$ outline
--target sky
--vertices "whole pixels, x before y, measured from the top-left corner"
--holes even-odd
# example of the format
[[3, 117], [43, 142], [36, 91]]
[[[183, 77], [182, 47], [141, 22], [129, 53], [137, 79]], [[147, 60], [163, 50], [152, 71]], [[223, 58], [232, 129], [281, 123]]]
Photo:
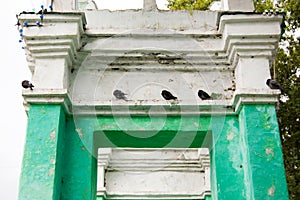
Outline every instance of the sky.
[[[2, 63], [1, 65], [0, 82], [2, 93], [0, 100], [0, 110], [1, 112], [0, 119], [0, 185], [1, 189], [0, 194], [0, 199], [7, 200], [16, 200], [18, 195], [18, 186], [25, 141], [27, 121], [27, 116], [23, 106], [22, 89], [21, 82], [26, 79], [31, 80], [31, 74], [27, 65], [25, 52], [22, 48], [23, 43], [19, 43], [20, 38], [16, 23], [16, 14], [25, 11], [39, 10], [40, 5], [50, 5], [44, 0], [11, 0], [2, 5], [0, 14], [2, 23], [0, 34], [0, 38], [2, 46], [0, 56]], [[123, 6], [122, 9], [138, 7], [142, 7], [142, 0], [95, 0], [99, 9], [104, 8], [113, 10], [116, 9], [116, 5]], [[164, 5], [167, 0], [159, 0], [158, 5], [159, 7]]]

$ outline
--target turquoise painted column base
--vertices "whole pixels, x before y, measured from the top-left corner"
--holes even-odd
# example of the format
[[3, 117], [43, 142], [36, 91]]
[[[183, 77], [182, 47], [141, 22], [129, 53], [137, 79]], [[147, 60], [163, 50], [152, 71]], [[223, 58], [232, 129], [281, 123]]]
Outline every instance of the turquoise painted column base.
[[31, 105], [28, 115], [28, 123], [26, 139], [23, 158], [22, 169], [19, 188], [19, 200], [26, 200], [41, 199], [45, 200], [60, 199], [62, 179], [62, 162], [63, 136], [65, 128], [65, 115], [60, 105], [49, 105], [45, 106], [41, 105]]
[[274, 105], [267, 105], [243, 105], [238, 116], [214, 117], [212, 123], [213, 137], [213, 141], [211, 153], [211, 176], [212, 198], [216, 200], [238, 199], [239, 200], [255, 200], [259, 199], [268, 200], [289, 200], [288, 193], [283, 162], [282, 152], [275, 108]]
[[62, 200], [91, 200], [96, 199], [97, 158], [93, 156], [93, 135], [96, 128], [91, 125], [91, 120], [87, 119], [84, 120], [80, 119], [76, 125], [72, 117], [66, 117], [64, 111], [60, 105], [31, 105], [28, 115], [28, 126], [23, 159], [23, 163], [19, 189], [19, 199], [22, 200]]
[[236, 116], [221, 116], [219, 117], [215, 116], [212, 121], [213, 141], [211, 152], [211, 181], [212, 199], [217, 200], [229, 200], [233, 199], [240, 200], [246, 200], [245, 193], [244, 173], [242, 156], [241, 141], [241, 137], [239, 133], [239, 128], [238, 121]]
[[240, 128], [240, 132], [243, 139], [243, 144], [245, 147], [244, 158], [245, 180], [248, 185], [246, 189], [247, 199], [282, 200], [287, 200], [289, 199], [286, 181], [280, 136], [276, 115], [276, 113], [274, 105], [244, 105], [241, 110], [239, 117]]

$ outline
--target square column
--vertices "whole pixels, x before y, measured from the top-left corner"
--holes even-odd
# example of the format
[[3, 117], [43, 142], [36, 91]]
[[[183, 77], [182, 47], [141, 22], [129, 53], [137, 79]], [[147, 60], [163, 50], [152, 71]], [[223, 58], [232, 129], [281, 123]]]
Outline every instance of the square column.
[[237, 89], [242, 90], [246, 89], [249, 90], [254, 90], [254, 91], [267, 89], [266, 82], [267, 79], [270, 78], [269, 64], [269, 60], [266, 58], [240, 58], [237, 65], [235, 72], [236, 81], [236, 85]]
[[229, 199], [248, 200], [245, 195], [245, 191], [247, 186], [244, 177], [245, 172], [243, 165], [243, 152], [241, 138], [238, 127], [238, 121], [236, 116], [223, 116], [218, 117], [214, 117], [212, 122], [213, 140], [211, 154], [211, 176], [212, 200], [225, 200]]
[[247, 199], [260, 199], [287, 200], [289, 199], [284, 168], [279, 131], [277, 122], [276, 113], [274, 105], [243, 105], [239, 117], [240, 131], [246, 151], [244, 155], [245, 171], [245, 182], [247, 186], [245, 189], [246, 191]]
[[253, 0], [221, 0], [222, 9], [224, 10], [235, 11], [243, 11], [250, 12], [254, 11], [254, 4]]
[[65, 129], [65, 115], [60, 105], [31, 105], [28, 115], [28, 124], [26, 140], [23, 159], [22, 170], [19, 188], [19, 200], [45, 199], [44, 200], [60, 199], [62, 180], [62, 165], [63, 143], [63, 136]]
[[37, 87], [45, 89], [63, 89], [68, 88], [68, 68], [67, 64], [66, 59], [62, 58], [55, 58], [57, 59], [51, 58], [53, 59], [36, 59], [36, 65], [34, 74], [33, 79], [33, 81]]

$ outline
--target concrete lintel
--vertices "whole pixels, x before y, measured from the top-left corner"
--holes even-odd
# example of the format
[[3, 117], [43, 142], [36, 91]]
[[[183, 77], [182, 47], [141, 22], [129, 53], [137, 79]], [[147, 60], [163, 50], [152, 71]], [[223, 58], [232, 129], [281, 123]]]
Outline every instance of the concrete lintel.
[[[109, 34], [113, 33], [116, 34], [136, 33], [141, 32], [145, 29], [144, 33], [147, 33], [147, 30], [153, 30], [157, 32], [173, 33], [177, 31], [183, 33], [191, 31], [197, 32], [208, 33], [216, 33], [217, 23], [219, 12], [205, 11], [194, 10], [191, 16], [191, 12], [186, 10], [174, 11], [148, 11], [146, 12], [142, 10], [119, 10], [115, 11], [103, 10], [94, 10], [92, 11], [85, 11], [86, 17], [88, 22], [87, 27], [87, 32], [92, 35], [97, 34], [104, 34], [105, 32]], [[98, 20], [100, 18], [103, 20]]]

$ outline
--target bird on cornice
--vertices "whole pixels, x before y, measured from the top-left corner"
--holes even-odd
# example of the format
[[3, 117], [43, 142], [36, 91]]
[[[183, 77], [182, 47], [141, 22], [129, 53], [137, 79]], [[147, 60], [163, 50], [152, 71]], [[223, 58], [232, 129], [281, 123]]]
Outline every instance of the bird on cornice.
[[212, 99], [210, 95], [204, 91], [203, 90], [199, 90], [198, 92], [198, 96], [203, 100], [211, 100]]
[[29, 81], [28, 80], [24, 80], [23, 82], [22, 80], [22, 87], [26, 89], [30, 88], [30, 90], [33, 90], [34, 85]]
[[282, 87], [279, 83], [274, 80], [270, 79], [267, 79], [266, 84], [270, 89], [278, 89], [282, 92], [280, 93], [283, 94], [285, 93]]
[[113, 94], [117, 99], [122, 99], [126, 101], [127, 99], [126, 95], [128, 95], [120, 90], [115, 90], [114, 89]]
[[174, 95], [170, 92], [166, 90], [162, 90], [161, 94], [164, 99], [167, 100], [177, 100], [177, 97], [173, 96]]

